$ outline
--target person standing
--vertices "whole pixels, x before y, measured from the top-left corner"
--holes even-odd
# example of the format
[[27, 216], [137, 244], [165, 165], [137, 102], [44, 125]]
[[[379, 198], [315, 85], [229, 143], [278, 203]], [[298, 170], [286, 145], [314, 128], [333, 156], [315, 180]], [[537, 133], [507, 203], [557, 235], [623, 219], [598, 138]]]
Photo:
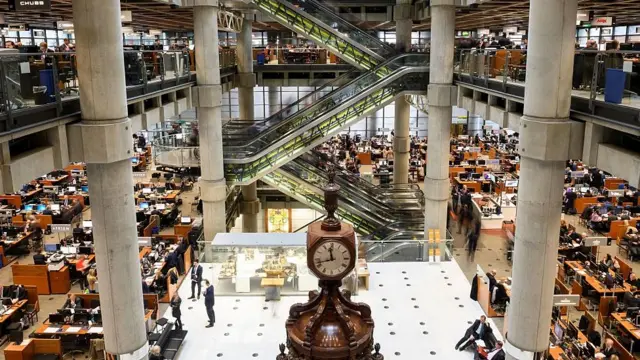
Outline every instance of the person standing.
[[214, 294], [214, 289], [213, 285], [209, 282], [210, 281], [206, 279], [204, 280], [206, 288], [204, 294], [204, 298], [207, 315], [209, 319], [209, 323], [205, 328], [210, 328], [214, 326], [215, 322], [215, 313], [213, 307], [215, 303]]
[[175, 292], [170, 302], [170, 305], [172, 309], [172, 315], [175, 319], [175, 324], [177, 328], [177, 329], [182, 330], [183, 325], [181, 321], [181, 308], [180, 310], [182, 300], [181, 299], [178, 293], [179, 292]]
[[188, 299], [195, 299], [195, 289], [197, 285], [198, 290], [197, 297], [198, 301], [200, 299], [201, 289], [202, 275], [203, 269], [199, 263], [198, 259], [195, 259], [191, 270], [191, 297]]

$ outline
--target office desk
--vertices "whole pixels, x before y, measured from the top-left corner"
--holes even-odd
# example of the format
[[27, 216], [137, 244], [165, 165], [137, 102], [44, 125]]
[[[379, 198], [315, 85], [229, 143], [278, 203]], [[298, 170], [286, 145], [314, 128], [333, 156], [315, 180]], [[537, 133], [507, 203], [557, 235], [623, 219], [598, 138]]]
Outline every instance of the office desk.
[[65, 182], [69, 179], [70, 175], [64, 175], [53, 179], [49, 179], [49, 178], [37, 181], [41, 184], [48, 186], [55, 186], [59, 185], [64, 182]]
[[52, 294], [65, 294], [69, 292], [71, 287], [69, 267], [64, 265], [60, 270], [56, 271], [49, 271], [49, 276], [50, 290]]
[[5, 360], [31, 360], [35, 355], [42, 354], [56, 354], [60, 360], [63, 354], [61, 341], [58, 339], [25, 339], [21, 344], [11, 343], [4, 349]]
[[[85, 260], [86, 263], [89, 264], [93, 263], [95, 260], [95, 254], [89, 254]], [[69, 259], [67, 260], [70, 265], [76, 266], [78, 260], [77, 258], [75, 259]]]
[[574, 208], [575, 206], [578, 215], [582, 214], [582, 213], [586, 207], [592, 204], [597, 204], [598, 202], [597, 197], [580, 197], [582, 198], [577, 198], [574, 203]]
[[461, 186], [465, 186], [469, 189], [473, 189], [475, 193], [481, 193], [482, 189], [481, 191], [482, 186], [481, 182], [476, 181], [472, 181], [462, 180], [457, 175], [454, 179], [454, 185], [458, 184]]
[[[624, 287], [617, 287], [609, 289], [596, 278], [588, 274], [582, 265], [579, 261], [565, 261], [565, 264], [577, 272], [584, 272], [584, 275], [578, 274], [583, 277], [584, 277], [586, 282], [597, 292], [602, 295], [607, 294], [620, 294], [631, 291], [631, 286], [628, 282], [624, 282]], [[578, 292], [572, 291], [574, 293], [582, 293]], [[610, 270], [608, 271], [611, 273], [613, 272]]]
[[[49, 323], [48, 318], [43, 324], [36, 329], [32, 334], [36, 337], [45, 337], [49, 338], [54, 337], [70, 336], [91, 335], [98, 337], [102, 337], [104, 334], [102, 330], [102, 326], [95, 325], [91, 326], [61, 325], [53, 325]], [[145, 322], [150, 319], [154, 311], [146, 308], [145, 313]], [[59, 329], [57, 332], [47, 332], [48, 328]], [[79, 328], [76, 332], [75, 329], [69, 329], [71, 328]], [[92, 327], [96, 330], [91, 331]]]
[[12, 305], [10, 309], [4, 314], [0, 316], [0, 324], [4, 325], [7, 321], [11, 319], [17, 310], [18, 311], [24, 307], [25, 307], [28, 302], [28, 300], [24, 299], [26, 300], [21, 300]]

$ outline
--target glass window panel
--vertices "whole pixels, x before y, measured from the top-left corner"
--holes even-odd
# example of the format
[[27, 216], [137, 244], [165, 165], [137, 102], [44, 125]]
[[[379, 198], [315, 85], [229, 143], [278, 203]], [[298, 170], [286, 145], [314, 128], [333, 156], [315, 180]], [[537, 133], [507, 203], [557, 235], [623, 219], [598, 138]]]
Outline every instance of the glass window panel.
[[582, 28], [583, 29], [578, 29], [578, 36], [580, 37], [584, 36], [588, 36], [588, 29]]
[[616, 26], [613, 30], [613, 35], [627, 35], [627, 27], [625, 26]]
[[590, 27], [589, 32], [590, 37], [598, 37], [600, 34], [600, 28], [591, 28]]
[[615, 36], [615, 40], [619, 41], [620, 43], [624, 43], [626, 40], [626, 36], [622, 35], [624, 36]]
[[264, 93], [262, 92], [254, 92], [253, 96], [254, 98], [254, 104], [264, 104]]

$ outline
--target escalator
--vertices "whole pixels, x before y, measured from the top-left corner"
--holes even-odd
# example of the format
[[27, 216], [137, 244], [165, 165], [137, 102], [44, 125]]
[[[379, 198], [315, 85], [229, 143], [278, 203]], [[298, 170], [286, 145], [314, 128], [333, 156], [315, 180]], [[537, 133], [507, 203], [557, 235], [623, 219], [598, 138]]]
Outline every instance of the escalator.
[[370, 70], [376, 67], [383, 61], [392, 57], [396, 54], [395, 50], [372, 35], [356, 27], [329, 8], [314, 0], [251, 0], [260, 10], [267, 13], [282, 25], [328, 49], [345, 61], [361, 69]]
[[[415, 185], [397, 185], [390, 187], [383, 187], [375, 186], [344, 171], [339, 171], [334, 181], [341, 186], [339, 197], [340, 205], [337, 214], [344, 220], [353, 224], [358, 233], [368, 238], [377, 240], [398, 237], [400, 232], [409, 232], [417, 236], [422, 234], [424, 197], [422, 191]], [[324, 169], [316, 167], [313, 163], [318, 160], [316, 154], [306, 154], [262, 178], [266, 182], [303, 203], [319, 211], [323, 211], [323, 189], [328, 181], [327, 173]], [[389, 225], [402, 222], [404, 227], [394, 227]], [[408, 226], [409, 223], [415, 223], [415, 226]], [[410, 236], [405, 234], [401, 236]]]
[[405, 94], [424, 94], [428, 83], [429, 59], [428, 54], [402, 54], [381, 64], [337, 89], [323, 88], [264, 121], [249, 126], [231, 122], [223, 130], [225, 174], [227, 181], [235, 184], [244, 185], [250, 183], [274, 170], [328, 139], [342, 130]]

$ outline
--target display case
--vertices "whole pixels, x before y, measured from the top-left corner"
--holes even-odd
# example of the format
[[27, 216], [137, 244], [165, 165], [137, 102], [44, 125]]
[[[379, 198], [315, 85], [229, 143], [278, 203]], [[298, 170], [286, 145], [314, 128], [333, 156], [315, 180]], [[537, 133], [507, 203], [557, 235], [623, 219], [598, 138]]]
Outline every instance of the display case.
[[[318, 279], [308, 269], [307, 260], [306, 233], [221, 233], [216, 235], [209, 248], [206, 260], [211, 266], [210, 272], [217, 296], [232, 295], [264, 295], [269, 288], [276, 287], [281, 295], [303, 295], [318, 288]], [[353, 276], [347, 276], [348, 281], [356, 281], [355, 271]], [[356, 287], [349, 284], [345, 284], [349, 288]]]

